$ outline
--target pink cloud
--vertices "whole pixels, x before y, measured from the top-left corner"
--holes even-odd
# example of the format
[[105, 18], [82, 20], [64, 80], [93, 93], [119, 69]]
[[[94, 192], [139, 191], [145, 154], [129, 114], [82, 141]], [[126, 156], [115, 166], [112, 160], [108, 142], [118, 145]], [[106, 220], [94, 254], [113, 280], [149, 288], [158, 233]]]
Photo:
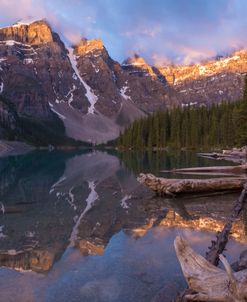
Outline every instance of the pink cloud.
[[45, 8], [44, 4], [39, 3], [35, 2], [35, 4], [33, 0], [19, 0], [18, 3], [18, 9], [15, 9], [16, 5], [17, 5], [17, 1], [13, 0], [1, 0], [1, 17], [2, 21], [7, 23], [8, 26], [9, 22], [15, 22], [20, 19], [26, 18], [31, 16], [38, 19], [40, 18], [44, 18], [46, 16], [47, 12]]
[[196, 62], [201, 61], [207, 59], [216, 55], [216, 51], [211, 49], [196, 48], [188, 47], [178, 47], [178, 51], [180, 52], [182, 57], [183, 57], [180, 63], [187, 65]]

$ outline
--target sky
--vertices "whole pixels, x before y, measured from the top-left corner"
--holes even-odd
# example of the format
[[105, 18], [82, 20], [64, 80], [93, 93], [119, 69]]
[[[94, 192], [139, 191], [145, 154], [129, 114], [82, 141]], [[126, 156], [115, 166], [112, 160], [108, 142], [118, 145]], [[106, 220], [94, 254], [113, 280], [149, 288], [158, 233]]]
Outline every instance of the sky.
[[6, 26], [28, 17], [39, 19], [46, 18], [54, 30], [59, 33], [67, 44], [74, 44], [82, 37], [90, 39], [101, 38], [109, 53], [112, 58], [121, 62], [128, 57], [136, 53], [143, 57], [149, 64], [162, 65], [169, 63], [180, 64], [189, 64], [213, 57], [219, 54], [228, 54], [237, 49], [247, 47], [247, 35], [246, 31], [247, 21], [247, 0], [0, 0], [0, 26]]

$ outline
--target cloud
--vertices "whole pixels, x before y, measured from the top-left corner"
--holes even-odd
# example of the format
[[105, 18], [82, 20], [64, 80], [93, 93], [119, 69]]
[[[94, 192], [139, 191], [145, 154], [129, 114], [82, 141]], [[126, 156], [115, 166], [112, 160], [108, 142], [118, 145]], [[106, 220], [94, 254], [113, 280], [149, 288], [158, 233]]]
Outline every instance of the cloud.
[[[151, 0], [72, 0], [68, 1], [62, 0], [0, 0], [1, 13], [0, 20], [0, 25], [4, 26], [12, 23], [19, 19], [31, 16], [38, 18], [47, 18], [55, 30], [69, 43], [76, 43], [81, 36], [91, 38], [102, 38], [110, 54], [113, 58], [121, 61], [131, 54], [138, 52], [150, 63], [172, 61], [178, 63], [190, 63], [195, 61], [240, 47], [246, 46], [247, 42], [246, 28], [247, 22], [245, 15], [247, 8], [247, 0], [219, 0], [215, 1], [209, 0]], [[18, 10], [13, 9], [18, 6]]]
[[155, 66], [159, 66], [168, 65], [172, 63], [171, 59], [170, 59], [166, 56], [162, 54], [157, 53], [153, 53], [151, 57], [151, 59]]
[[180, 58], [178, 58], [177, 62], [174, 63], [190, 64], [194, 62], [201, 61], [212, 57], [216, 55], [216, 53], [214, 50], [208, 49], [200, 49], [198, 48], [196, 49], [188, 47], [182, 47], [178, 49], [180, 54]]
[[[43, 7], [38, 4], [36, 6], [33, 0], [0, 0], [1, 13], [1, 17], [0, 18], [1, 24], [8, 25], [13, 23], [20, 19], [25, 18], [29, 16], [40, 18], [40, 17], [45, 15], [45, 11]], [[18, 7], [18, 9], [14, 8]]]

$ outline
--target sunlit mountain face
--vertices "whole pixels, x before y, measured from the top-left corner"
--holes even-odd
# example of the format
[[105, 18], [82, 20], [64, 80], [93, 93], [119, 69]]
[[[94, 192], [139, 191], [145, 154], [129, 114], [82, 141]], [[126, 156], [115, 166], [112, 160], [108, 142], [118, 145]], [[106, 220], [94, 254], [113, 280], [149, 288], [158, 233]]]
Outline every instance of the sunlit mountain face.
[[179, 0], [163, 2], [159, 0], [154, 0], [153, 2], [138, 0], [133, 1], [127, 0], [121, 3], [112, 0], [105, 2], [101, 0], [78, 2], [73, 1], [69, 3], [63, 0], [51, 2], [47, 0], [33, 3], [25, 0], [21, 0], [18, 11], [13, 9], [16, 1], [1, 2], [2, 17], [0, 21], [0, 26], [4, 27], [14, 23], [27, 25], [37, 20], [47, 18], [56, 32], [62, 35], [66, 44], [76, 44], [83, 36], [89, 39], [102, 38], [112, 58], [120, 62], [136, 53], [144, 57], [149, 64], [158, 65], [170, 62], [177, 64], [186, 64], [197, 63], [202, 60], [228, 53], [234, 49], [246, 46], [245, 29], [246, 22], [245, 15], [247, 3], [243, 0], [235, 2], [221, 0], [216, 2], [191, 0], [188, 4]]
[[139, 54], [130, 54], [127, 59], [120, 61], [114, 60], [110, 54], [102, 39], [88, 39], [82, 37], [72, 45], [65, 42], [63, 33], [58, 34], [50, 23], [48, 19], [37, 19], [30, 22], [21, 22], [0, 28], [0, 139], [25, 141], [39, 146], [56, 145], [100, 144], [114, 140], [129, 126], [136, 120], [155, 112], [169, 110], [176, 107], [206, 107], [226, 101], [233, 102], [238, 100], [242, 97], [244, 84], [244, 77], [247, 71], [246, 58], [246, 49], [242, 48], [237, 51], [232, 51], [223, 56], [215, 56], [191, 65], [175, 65], [160, 63], [152, 63]]

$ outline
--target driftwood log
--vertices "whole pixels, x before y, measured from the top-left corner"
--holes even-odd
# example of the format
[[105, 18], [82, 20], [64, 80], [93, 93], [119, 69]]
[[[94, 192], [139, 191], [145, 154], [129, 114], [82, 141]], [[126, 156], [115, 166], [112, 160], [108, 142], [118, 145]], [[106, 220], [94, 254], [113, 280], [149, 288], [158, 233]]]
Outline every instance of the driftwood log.
[[177, 256], [181, 265], [182, 270], [190, 289], [184, 297], [185, 301], [200, 301], [223, 302], [243, 302], [247, 301], [247, 269], [236, 273], [233, 273], [229, 264], [224, 256], [220, 254], [220, 258], [225, 268], [225, 270], [218, 268], [210, 263], [203, 257], [191, 249], [187, 243], [179, 235], [174, 243]]
[[[179, 260], [185, 277], [190, 288], [186, 290], [181, 295], [177, 297], [176, 301], [185, 301], [183, 300], [198, 301], [247, 301], [247, 289], [245, 294], [242, 290], [247, 284], [247, 270], [240, 271], [239, 274], [234, 275], [228, 262], [222, 255], [222, 253], [225, 249], [231, 230], [233, 222], [236, 220], [244, 206], [246, 200], [247, 190], [247, 185], [245, 184], [239, 197], [234, 206], [230, 216], [222, 231], [217, 236], [217, 240], [213, 241], [208, 253], [206, 253], [206, 259], [194, 252], [182, 238], [177, 237], [174, 243], [177, 255]], [[227, 270], [224, 273], [216, 267], [219, 262], [220, 259]], [[214, 277], [212, 269], [210, 270], [212, 267], [217, 270]], [[192, 262], [189, 273], [189, 264], [188, 260]], [[185, 250], [181, 254], [181, 248]], [[195, 277], [196, 275], [198, 277], [194, 283]], [[188, 258], [189, 252], [190, 254], [189, 259]], [[198, 270], [202, 270], [199, 273]]]
[[243, 208], [246, 200], [247, 190], [247, 185], [245, 184], [239, 197], [234, 206], [230, 216], [227, 221], [222, 231], [218, 234], [217, 235], [217, 239], [216, 241], [212, 241], [212, 245], [209, 249], [209, 252], [206, 253], [206, 259], [212, 264], [217, 266], [219, 261], [219, 256], [224, 250], [228, 241], [228, 240], [231, 230], [233, 222], [236, 220]]
[[172, 179], [157, 177], [152, 174], [140, 174], [137, 180], [151, 189], [161, 196], [168, 195], [174, 195], [180, 193], [186, 193], [207, 192], [211, 192], [227, 190], [241, 190], [241, 189], [246, 181], [246, 178], [242, 177], [237, 177], [239, 178], [234, 177], [205, 179]]
[[231, 150], [223, 150], [222, 153], [213, 152], [209, 153], [197, 153], [199, 156], [211, 158], [218, 159], [232, 160], [234, 161], [238, 159], [246, 159], [247, 155], [247, 150], [246, 146], [244, 147], [239, 149], [235, 148]]
[[[203, 167], [184, 168], [177, 169], [173, 169], [169, 171], [169, 172], [176, 173], [219, 173], [225, 173], [230, 174], [228, 173], [235, 174], [242, 174], [246, 172], [247, 170], [247, 164], [242, 164], [244, 165], [230, 166], [221, 166]], [[168, 172], [168, 171], [163, 171], [160, 172]]]

